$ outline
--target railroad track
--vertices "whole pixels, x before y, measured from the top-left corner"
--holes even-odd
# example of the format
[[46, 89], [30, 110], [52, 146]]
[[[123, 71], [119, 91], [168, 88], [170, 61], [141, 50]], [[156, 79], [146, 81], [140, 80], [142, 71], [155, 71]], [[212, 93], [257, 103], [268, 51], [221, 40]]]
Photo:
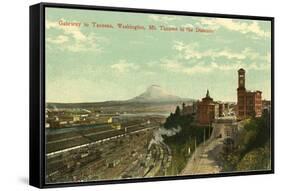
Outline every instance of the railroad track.
[[[128, 134], [134, 134], [139, 132], [144, 131], [151, 129], [157, 128], [158, 126], [140, 127], [141, 128], [132, 129], [132, 127], [136, 127], [138, 125], [134, 125], [129, 127], [129, 131], [128, 129], [126, 133], [123, 129], [121, 130], [112, 130], [104, 132], [103, 134], [110, 132], [116, 132], [117, 134], [113, 136], [106, 136], [101, 139], [95, 140], [91, 142], [79, 145], [74, 146], [72, 147], [66, 148], [59, 150], [47, 153], [47, 157], [49, 157], [66, 152], [68, 152], [74, 150], [79, 149], [90, 146], [100, 143], [104, 142], [118, 138], [122, 137]], [[88, 137], [88, 135], [84, 135], [83, 137]], [[82, 135], [81, 136], [82, 138]]]

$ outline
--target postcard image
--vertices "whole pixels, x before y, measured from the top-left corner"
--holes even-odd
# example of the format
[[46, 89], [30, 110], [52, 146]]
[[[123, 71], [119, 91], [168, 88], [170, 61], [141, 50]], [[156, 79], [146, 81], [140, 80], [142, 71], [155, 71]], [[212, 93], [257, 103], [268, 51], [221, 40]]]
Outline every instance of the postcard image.
[[46, 7], [45, 16], [45, 85], [46, 89], [45, 128], [45, 180], [47, 184], [147, 178], [195, 175], [200, 175], [271, 170], [271, 51], [271, 21], [179, 15], [92, 10]]

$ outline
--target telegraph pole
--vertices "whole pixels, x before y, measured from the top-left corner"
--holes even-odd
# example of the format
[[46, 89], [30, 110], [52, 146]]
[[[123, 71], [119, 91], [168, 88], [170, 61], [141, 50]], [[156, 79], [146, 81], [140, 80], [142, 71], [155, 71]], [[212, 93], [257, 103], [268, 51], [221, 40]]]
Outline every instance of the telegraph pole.
[[196, 139], [196, 135], [195, 138], [195, 149], [193, 150], [196, 150], [197, 144]]
[[211, 121], [208, 128], [210, 129], [208, 129], [209, 131], [209, 139], [211, 135]]
[[205, 128], [204, 126], [204, 132], [203, 143], [205, 146], [206, 133], [205, 132]]

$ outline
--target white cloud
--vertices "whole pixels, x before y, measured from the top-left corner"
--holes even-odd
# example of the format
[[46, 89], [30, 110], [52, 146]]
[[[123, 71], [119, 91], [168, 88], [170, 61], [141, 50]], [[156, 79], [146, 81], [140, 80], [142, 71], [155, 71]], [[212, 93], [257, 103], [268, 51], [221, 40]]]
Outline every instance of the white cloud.
[[247, 64], [238, 60], [239, 61], [235, 61], [225, 64], [227, 63], [221, 62], [206, 62], [198, 61], [197, 63], [193, 64], [187, 63], [189, 62], [180, 61], [176, 58], [177, 59], [162, 59], [161, 62], [160, 66], [164, 69], [170, 72], [180, 73], [185, 74], [190, 74], [188, 75], [207, 73], [215, 71], [223, 71], [221, 72], [230, 71], [235, 71], [239, 69], [240, 68], [244, 68], [247, 70], [267, 70], [270, 68], [270, 64], [266, 62], [262, 63], [254, 62], [249, 63], [251, 64]]
[[159, 22], [167, 23], [171, 21], [180, 20], [181, 18], [174, 16], [158, 15], [149, 15], [148, 18], [154, 21]]
[[112, 69], [120, 73], [123, 73], [128, 72], [133, 70], [137, 70], [139, 67], [133, 63], [129, 63], [127, 60], [123, 59], [122, 59], [117, 62], [117, 63], [110, 66], [111, 68]]
[[59, 27], [58, 22], [50, 21], [51, 20], [46, 20], [45, 25], [46, 29], [57, 28]]
[[250, 64], [246, 64], [243, 62], [238, 61], [228, 64], [220, 63], [216, 62], [212, 62], [211, 64], [211, 68], [215, 70], [227, 71], [232, 70], [236, 70], [240, 68], [243, 68], [247, 70], [268, 70], [270, 68], [270, 64], [265, 62], [266, 63], [262, 63], [252, 62]]
[[174, 44], [173, 48], [179, 52], [179, 57], [186, 59], [186, 60], [195, 59], [209, 58], [213, 59], [220, 58], [225, 58], [231, 60], [235, 59], [238, 60], [243, 60], [248, 59], [252, 60], [259, 59], [262, 57], [260, 55], [249, 48], [244, 48], [242, 51], [238, 52], [232, 51], [228, 49], [216, 50], [208, 49], [210, 50], [199, 50], [199, 44], [197, 43], [184, 44], [183, 42], [175, 41]]
[[[46, 29], [55, 29], [62, 30], [64, 33], [65, 34], [71, 35], [74, 39], [79, 41], [83, 41], [87, 40], [86, 36], [80, 31], [80, 27], [74, 27], [76, 26], [70, 27], [68, 27], [60, 25], [59, 24], [58, 20], [57, 22], [48, 20], [46, 20]], [[64, 19], [60, 19], [60, 21], [65, 21]]]
[[59, 35], [59, 36], [52, 38], [49, 37], [46, 39], [48, 43], [49, 42], [55, 44], [62, 44], [68, 41], [69, 39], [67, 36], [63, 35]]
[[[87, 35], [82, 32], [81, 33], [81, 28], [76, 26], [68, 27], [59, 25], [59, 21], [54, 21], [46, 20], [47, 37], [46, 39], [48, 43], [52, 44], [56, 44], [55, 48], [57, 48], [61, 50], [65, 50], [73, 52], [89, 51], [93, 51], [97, 52], [101, 51], [100, 47], [98, 46], [97, 41], [101, 40], [105, 40], [102, 38], [97, 36], [93, 33]], [[50, 33], [48, 33], [48, 30], [58, 30], [62, 33], [60, 35], [56, 36]], [[62, 18], [61, 21], [65, 21]], [[60, 45], [62, 46], [57, 46]]]
[[213, 68], [207, 66], [199, 65], [194, 65], [196, 66], [188, 67], [183, 68], [182, 72], [186, 74], [191, 74], [206, 73], [211, 72]]
[[265, 54], [260, 54], [251, 49], [247, 47], [240, 51], [232, 51], [229, 49], [217, 49], [199, 50], [200, 47], [198, 43], [192, 43], [186, 44], [179, 41], [175, 41], [174, 44], [173, 49], [179, 53], [171, 59], [166, 58], [161, 60], [161, 65], [164, 69], [169, 71], [188, 74], [205, 73], [216, 71], [225, 71], [236, 70], [242, 67], [243, 68], [251, 70], [268, 70], [270, 67], [270, 52], [266, 52]]
[[239, 20], [220, 18], [201, 18], [197, 24], [197, 25], [201, 26], [200, 25], [209, 27], [213, 29], [217, 29], [221, 27], [225, 28], [232, 31], [236, 31], [241, 33], [243, 34], [252, 33], [259, 37], [270, 37], [270, 32], [261, 29], [257, 21], [253, 21], [249, 23], [238, 21]]
[[270, 65], [266, 63], [262, 63], [262, 64], [254, 62], [255, 63], [251, 63], [248, 67], [248, 69], [259, 70], [266, 70], [270, 69]]
[[212, 67], [207, 66], [203, 63], [199, 63], [195, 65], [191, 66], [187, 64], [185, 64], [176, 59], [163, 59], [161, 60], [162, 64], [161, 63], [162, 68], [163, 68], [168, 71], [187, 74], [206, 73], [209, 72], [212, 70]]
[[161, 59], [161, 63], [162, 63], [161, 65], [165, 68], [169, 70], [175, 70], [173, 71], [177, 70], [177, 71], [182, 69], [183, 65], [182, 67], [182, 63], [181, 63], [177, 60], [173, 59], [175, 60], [171, 59]]

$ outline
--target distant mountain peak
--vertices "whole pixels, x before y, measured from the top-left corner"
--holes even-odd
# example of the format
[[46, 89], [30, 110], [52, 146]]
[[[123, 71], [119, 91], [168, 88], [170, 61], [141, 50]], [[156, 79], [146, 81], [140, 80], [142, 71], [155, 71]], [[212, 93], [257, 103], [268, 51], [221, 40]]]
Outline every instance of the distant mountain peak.
[[181, 98], [172, 94], [166, 90], [164, 89], [159, 85], [153, 84], [154, 85], [150, 85], [143, 93], [138, 96], [137, 96], [130, 100], [130, 101], [143, 102], [161, 102], [176, 101], [180, 101], [181, 99]]
[[150, 85], [147, 89], [152, 88], [161, 88], [161, 86], [156, 84], [154, 84]]
[[162, 92], [169, 93], [167, 91], [160, 87], [162, 86], [154, 84], [152, 85], [150, 85], [146, 90], [146, 92]]

